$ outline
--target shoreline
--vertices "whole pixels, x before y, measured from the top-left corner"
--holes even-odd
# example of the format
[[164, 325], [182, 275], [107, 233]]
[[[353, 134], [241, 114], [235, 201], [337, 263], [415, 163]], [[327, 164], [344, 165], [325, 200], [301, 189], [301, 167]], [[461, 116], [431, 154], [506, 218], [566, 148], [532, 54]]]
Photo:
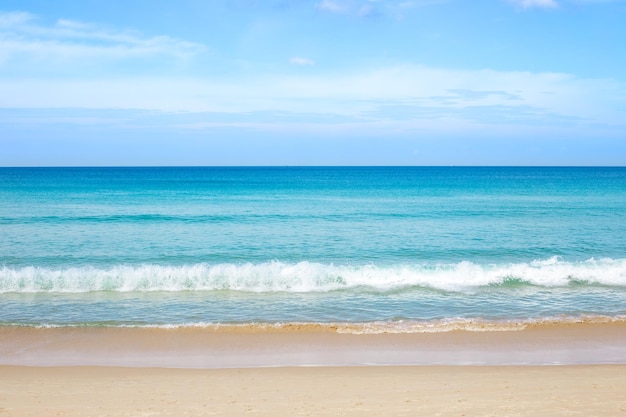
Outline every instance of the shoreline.
[[562, 415], [612, 417], [626, 414], [626, 400], [623, 395], [626, 384], [626, 365], [554, 366], [483, 366], [319, 367], [315, 368], [293, 367], [245, 369], [179, 369], [100, 367], [46, 367], [0, 366], [0, 416], [25, 417], [48, 415], [62, 415], [66, 417], [200, 415], [238, 416], [248, 414], [268, 416], [297, 415], [336, 416], [386, 416], [417, 415], [468, 416], [472, 415], [513, 416], [523, 415], [544, 416]]
[[372, 366], [425, 365], [481, 365], [486, 366], [519, 365], [581, 365], [626, 364], [626, 322], [597, 322], [551, 324], [510, 331], [466, 331], [358, 334], [341, 333], [332, 328], [309, 325], [295, 325], [265, 328], [249, 326], [153, 328], [147, 327], [57, 327], [43, 328], [12, 326], [0, 327], [0, 365], [35, 366], [112, 366], [116, 367], [217, 369], [226, 368]]

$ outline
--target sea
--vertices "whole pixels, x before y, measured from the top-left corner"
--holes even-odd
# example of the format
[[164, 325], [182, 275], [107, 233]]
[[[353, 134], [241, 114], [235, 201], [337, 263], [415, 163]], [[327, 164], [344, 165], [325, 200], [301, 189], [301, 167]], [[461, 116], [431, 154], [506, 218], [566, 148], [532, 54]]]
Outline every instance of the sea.
[[294, 324], [314, 324], [357, 333], [432, 332], [454, 330], [507, 330], [539, 323], [594, 321], [622, 321], [626, 319], [626, 167], [75, 167], [71, 168], [0, 168], [0, 326], [77, 327], [288, 326]]

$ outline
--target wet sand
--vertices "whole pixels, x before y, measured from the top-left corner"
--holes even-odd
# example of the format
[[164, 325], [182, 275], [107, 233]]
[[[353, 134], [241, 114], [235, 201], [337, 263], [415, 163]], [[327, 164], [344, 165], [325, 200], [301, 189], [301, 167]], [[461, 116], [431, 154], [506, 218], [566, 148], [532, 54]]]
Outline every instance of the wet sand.
[[556, 365], [626, 364], [626, 322], [549, 323], [511, 331], [463, 331], [373, 334], [339, 333], [335, 326], [301, 325], [287, 325], [278, 327], [244, 326], [157, 328], [83, 327], [44, 328], [22, 327], [0, 327], [0, 365], [55, 366], [108, 366], [186, 368], [236, 368], [292, 366], [419, 365]]

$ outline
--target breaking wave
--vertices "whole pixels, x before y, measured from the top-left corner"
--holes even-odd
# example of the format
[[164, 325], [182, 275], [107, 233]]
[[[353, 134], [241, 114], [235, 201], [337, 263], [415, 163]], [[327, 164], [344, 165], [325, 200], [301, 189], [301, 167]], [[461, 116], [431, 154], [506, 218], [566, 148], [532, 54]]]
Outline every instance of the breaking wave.
[[552, 287], [582, 285], [594, 285], [626, 287], [626, 259], [591, 259], [579, 262], [567, 262], [555, 257], [545, 260], [539, 260], [526, 263], [494, 264], [478, 264], [467, 261], [448, 264], [362, 265], [339, 265], [310, 262], [287, 263], [276, 261], [255, 264], [251, 263], [198, 264], [177, 266], [167, 266], [150, 264], [138, 265], [118, 265], [107, 268], [85, 267], [51, 268], [33, 267], [12, 268], [5, 266], [0, 269], [0, 293], [77, 293], [106, 291], [121, 292], [191, 291], [237, 291], [261, 293], [268, 292], [323, 292], [364, 288], [382, 292], [416, 288], [428, 288], [445, 291], [461, 291], [487, 287], [545, 286]]

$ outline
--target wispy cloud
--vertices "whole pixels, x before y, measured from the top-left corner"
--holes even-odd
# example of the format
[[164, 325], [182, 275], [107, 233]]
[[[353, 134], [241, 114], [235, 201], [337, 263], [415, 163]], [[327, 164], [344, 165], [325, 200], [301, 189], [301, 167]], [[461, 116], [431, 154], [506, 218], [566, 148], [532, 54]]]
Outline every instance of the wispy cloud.
[[305, 66], [311, 66], [315, 65], [315, 61], [312, 60], [308, 58], [302, 57], [292, 57], [289, 61], [290, 63], [294, 65]]
[[23, 12], [0, 12], [0, 63], [6, 63], [15, 60], [24, 62], [24, 66], [61, 65], [86, 59], [100, 61], [164, 56], [182, 59], [204, 52], [207, 48], [202, 45], [166, 36], [148, 36], [136, 31], [109, 29], [85, 22], [60, 19], [52, 24], [41, 23], [36, 16]]
[[594, 4], [601, 4], [616, 3], [625, 2], [625, 0], [566, 0], [567, 2], [572, 3]]
[[18, 11], [10, 12], [4, 12], [0, 11], [0, 29], [14, 26], [23, 24], [34, 18], [32, 14], [25, 12]]
[[370, 16], [380, 13], [374, 1], [370, 0], [363, 1], [353, 0], [324, 0], [317, 4], [317, 8], [322, 11], [338, 14], [345, 14], [361, 16]]
[[434, 5], [447, 2], [448, 0], [361, 0], [323, 0], [315, 4], [316, 8], [320, 11], [328, 13], [364, 17], [385, 16], [400, 17], [409, 10], [424, 6]]
[[510, 0], [508, 1], [518, 7], [526, 9], [535, 8], [546, 8], [544, 9], [557, 8], [559, 4], [554, 0]]
[[346, 3], [341, 3], [335, 0], [324, 0], [319, 3], [315, 6], [320, 10], [333, 13], [342, 13], [347, 11]]
[[[561, 125], [565, 120], [625, 127], [622, 102], [626, 101], [626, 86], [611, 79], [586, 79], [563, 73], [540, 73], [485, 70], [456, 70], [415, 66], [398, 66], [340, 74], [261, 75], [243, 80], [197, 78], [193, 79], [155, 78], [142, 77], [117, 79], [48, 81], [44, 80], [0, 81], [0, 108], [46, 108], [139, 109], [172, 112], [210, 112], [224, 114], [246, 114], [257, 112], [280, 114], [332, 115], [366, 125], [373, 124], [401, 129], [429, 126], [445, 130], [448, 123], [460, 124], [472, 122], [499, 124], [505, 121], [518, 120], [526, 124]], [[296, 124], [316, 120], [311, 115], [307, 121], [300, 120]], [[256, 124], [277, 122], [270, 118]]]
[[626, 0], [505, 0], [510, 4], [520, 9], [531, 9], [535, 8], [540, 9], [555, 9], [569, 4], [588, 5], [597, 5], [626, 2]]

